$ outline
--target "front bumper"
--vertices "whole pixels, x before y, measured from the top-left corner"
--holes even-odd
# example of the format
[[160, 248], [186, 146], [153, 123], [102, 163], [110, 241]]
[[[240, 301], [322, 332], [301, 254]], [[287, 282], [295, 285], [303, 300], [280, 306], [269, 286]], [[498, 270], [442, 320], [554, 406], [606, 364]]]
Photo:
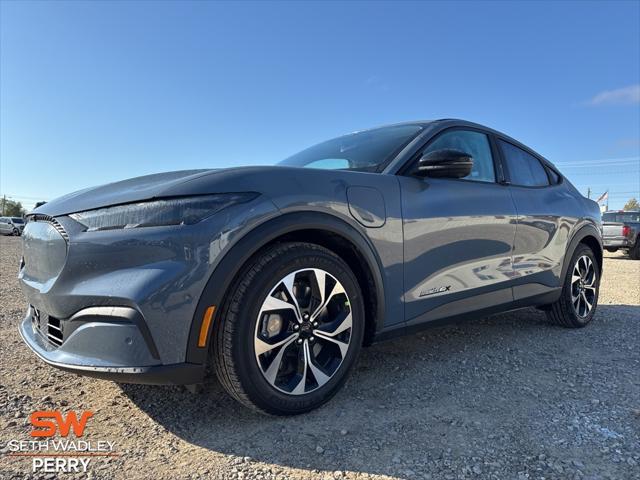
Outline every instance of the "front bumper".
[[19, 331], [25, 343], [38, 357], [50, 365], [74, 373], [126, 383], [159, 384], [194, 384], [202, 381], [205, 374], [205, 366], [187, 363], [163, 365], [156, 358], [137, 322], [135, 310], [124, 307], [98, 307], [86, 309], [65, 322], [65, 329], [71, 332], [60, 346], [52, 344], [45, 327], [39, 326], [35, 308], [30, 307], [25, 317], [19, 326]]
[[[197, 383], [204, 378], [209, 344], [202, 346], [197, 343], [202, 316], [195, 314], [204, 288], [220, 260], [246, 226], [257, 216], [272, 214], [276, 209], [269, 200], [259, 197], [249, 203], [230, 207], [194, 225], [136, 228], [90, 232], [66, 215], [54, 218], [38, 214], [28, 222], [23, 234], [23, 253], [18, 278], [30, 309], [20, 328], [23, 339], [36, 354], [51, 365], [78, 373], [125, 382], [190, 384]], [[31, 326], [34, 311], [42, 313], [44, 330]]]
[[[269, 215], [276, 209], [267, 199], [259, 197], [249, 203], [230, 207], [194, 225], [136, 228], [90, 232], [67, 216], [52, 218], [41, 214], [28, 222], [23, 235], [24, 257], [19, 270], [19, 281], [28, 304], [62, 322], [70, 321], [70, 328], [81, 324], [71, 320], [92, 307], [126, 307], [140, 313], [140, 322], [133, 322], [147, 344], [143, 358], [147, 358], [146, 352], [156, 353], [154, 362], [130, 363], [121, 366], [172, 365], [195, 362], [187, 352], [200, 352], [198, 364], [205, 362], [208, 345], [197, 346], [197, 337], [190, 334], [200, 328], [202, 315], [195, 315], [203, 291], [215, 268], [235, 239], [256, 215]], [[104, 330], [93, 328], [94, 333], [101, 335]], [[103, 358], [89, 349], [94, 358]], [[102, 355], [108, 355], [110, 351], [100, 350]]]

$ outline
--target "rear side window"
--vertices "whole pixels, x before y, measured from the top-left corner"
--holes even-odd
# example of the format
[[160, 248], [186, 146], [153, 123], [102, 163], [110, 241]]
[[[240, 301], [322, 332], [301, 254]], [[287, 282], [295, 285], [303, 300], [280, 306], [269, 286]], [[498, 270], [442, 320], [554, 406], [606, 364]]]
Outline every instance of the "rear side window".
[[634, 212], [608, 212], [603, 214], [602, 219], [606, 222], [612, 222], [629, 223], [640, 222], [640, 213]]
[[495, 178], [494, 167], [490, 144], [487, 135], [479, 132], [467, 130], [449, 130], [439, 135], [435, 140], [431, 142], [423, 152], [423, 154], [442, 149], [454, 149], [471, 155], [473, 159], [473, 166], [470, 174], [464, 179], [485, 182], [495, 182]]
[[545, 169], [539, 160], [525, 151], [509, 143], [502, 140], [498, 140], [503, 154], [510, 179], [510, 183], [514, 185], [536, 187], [545, 186], [549, 185], [549, 179]]

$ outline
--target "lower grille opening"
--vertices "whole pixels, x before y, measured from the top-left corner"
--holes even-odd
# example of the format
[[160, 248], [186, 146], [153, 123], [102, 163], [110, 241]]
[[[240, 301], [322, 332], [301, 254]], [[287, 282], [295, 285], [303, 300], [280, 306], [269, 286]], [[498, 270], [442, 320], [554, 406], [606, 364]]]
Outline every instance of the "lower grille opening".
[[58, 347], [62, 345], [63, 341], [63, 335], [60, 320], [56, 318], [49, 316], [48, 320], [48, 330], [47, 337], [49, 341]]
[[61, 321], [58, 318], [52, 317], [32, 306], [32, 325], [48, 342], [50, 344], [55, 347], [60, 347], [64, 340]]

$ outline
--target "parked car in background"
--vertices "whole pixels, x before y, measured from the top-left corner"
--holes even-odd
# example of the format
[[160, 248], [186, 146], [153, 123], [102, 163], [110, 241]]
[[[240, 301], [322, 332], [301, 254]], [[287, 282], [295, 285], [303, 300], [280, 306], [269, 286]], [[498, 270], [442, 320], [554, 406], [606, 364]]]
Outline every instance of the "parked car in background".
[[21, 235], [25, 225], [23, 218], [19, 217], [0, 217], [0, 234], [5, 235], [14, 235], [16, 236]]
[[620, 249], [625, 251], [633, 260], [640, 260], [640, 211], [607, 211], [602, 215], [603, 229], [603, 243], [606, 250], [610, 252], [614, 252]]
[[597, 203], [582, 196], [550, 162], [514, 139], [483, 126], [457, 119], [399, 124], [349, 134], [306, 149], [277, 165], [165, 173], [122, 181], [55, 199], [31, 212], [23, 237], [24, 254], [18, 276], [29, 307], [19, 329], [25, 342], [44, 362], [76, 373], [127, 382], [198, 384], [211, 362], [224, 388], [244, 405], [269, 414], [285, 415], [306, 412], [329, 400], [342, 387], [364, 344], [446, 322], [532, 306], [545, 310], [551, 320], [565, 327], [582, 328], [592, 320], [597, 305], [602, 263], [600, 211]]

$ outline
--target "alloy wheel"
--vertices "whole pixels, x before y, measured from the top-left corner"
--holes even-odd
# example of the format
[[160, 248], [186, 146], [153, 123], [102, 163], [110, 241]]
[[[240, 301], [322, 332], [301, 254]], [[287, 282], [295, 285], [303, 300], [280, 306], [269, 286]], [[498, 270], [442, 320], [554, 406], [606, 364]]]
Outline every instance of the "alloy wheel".
[[579, 317], [584, 318], [588, 316], [592, 309], [596, 299], [597, 277], [596, 270], [590, 257], [586, 255], [582, 255], [577, 260], [572, 273], [571, 282], [571, 291], [573, 308]]
[[295, 395], [307, 394], [323, 386], [333, 377], [343, 363], [350, 345], [352, 326], [352, 313], [349, 298], [342, 284], [331, 274], [321, 269], [309, 268], [293, 272], [276, 282], [261, 306], [256, 324], [254, 340], [255, 357], [262, 374], [271, 386], [286, 394]]

